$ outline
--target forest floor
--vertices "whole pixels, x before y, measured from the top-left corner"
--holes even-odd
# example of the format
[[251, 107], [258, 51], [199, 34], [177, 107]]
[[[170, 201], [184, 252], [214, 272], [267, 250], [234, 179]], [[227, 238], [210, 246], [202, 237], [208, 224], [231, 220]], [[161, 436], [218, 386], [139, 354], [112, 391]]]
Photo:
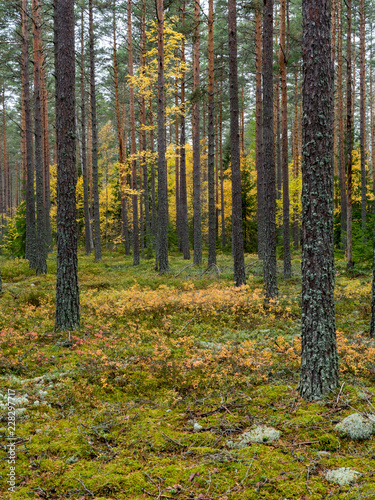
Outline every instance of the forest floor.
[[[6, 480], [9, 470], [4, 445], [0, 451], [0, 498], [16, 500], [31, 498], [54, 499], [207, 499], [346, 499], [375, 499], [375, 438], [358, 442], [339, 436], [334, 426], [353, 412], [375, 412], [375, 342], [369, 339], [371, 271], [361, 271], [347, 275], [343, 260], [336, 263], [336, 308], [341, 380], [338, 390], [322, 401], [311, 403], [302, 400], [297, 393], [300, 349], [300, 261], [297, 255], [293, 261], [293, 277], [287, 281], [282, 278], [282, 262], [278, 262], [280, 299], [267, 310], [263, 308], [261, 263], [252, 255], [246, 255], [248, 285], [234, 289], [230, 256], [219, 256], [217, 269], [194, 268], [178, 257], [171, 257], [171, 273], [158, 277], [151, 259], [134, 268], [130, 259], [118, 254], [104, 253], [102, 263], [80, 254], [79, 263], [82, 321], [80, 332], [54, 333], [54, 295], [56, 262], [52, 256], [48, 261], [48, 275], [35, 277], [24, 260], [0, 260], [4, 291], [1, 297], [0, 334], [0, 419], [0, 436], [3, 446], [7, 441], [7, 389], [14, 390], [17, 398], [16, 445], [16, 493], [9, 492]], [[260, 425], [273, 427], [282, 433], [277, 441], [238, 446], [242, 433]], [[362, 474], [348, 487], [326, 481], [326, 470], [348, 466]]]

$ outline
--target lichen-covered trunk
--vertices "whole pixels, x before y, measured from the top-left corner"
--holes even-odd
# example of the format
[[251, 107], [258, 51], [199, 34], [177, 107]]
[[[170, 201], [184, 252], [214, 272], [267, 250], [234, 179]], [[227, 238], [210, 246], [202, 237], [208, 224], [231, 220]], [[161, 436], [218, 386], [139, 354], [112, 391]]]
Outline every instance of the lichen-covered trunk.
[[21, 12], [22, 50], [22, 72], [23, 94], [23, 104], [25, 116], [26, 158], [26, 235], [25, 256], [29, 261], [30, 268], [36, 268], [36, 255], [37, 251], [36, 244], [35, 211], [34, 184], [33, 153], [32, 126], [30, 95], [29, 59], [28, 24], [28, 17], [27, 0], [22, 0]]
[[299, 392], [304, 399], [311, 400], [319, 399], [337, 388], [338, 382], [338, 360], [336, 342], [334, 298], [334, 253], [333, 230], [333, 188], [334, 176], [332, 156], [333, 142], [333, 72], [331, 56], [330, 34], [331, 20], [330, 0], [303, 0], [303, 65], [304, 70], [303, 91], [303, 150], [302, 173], [303, 182], [302, 203], [302, 231], [303, 235], [302, 264], [302, 344]]
[[209, 0], [209, 7], [208, 26], [209, 30], [208, 37], [208, 62], [209, 66], [208, 79], [208, 193], [209, 201], [208, 206], [209, 218], [208, 265], [216, 264], [216, 237], [215, 182], [215, 144], [214, 99], [214, 52], [213, 15], [214, 11], [213, 4], [213, 0]]
[[158, 42], [158, 136], [158, 215], [157, 226], [158, 230], [157, 237], [157, 259], [159, 272], [164, 273], [169, 270], [167, 229], [168, 223], [168, 203], [167, 180], [167, 168], [165, 155], [166, 151], [165, 138], [165, 100], [164, 77], [164, 23], [163, 0], [157, 0]]
[[232, 187], [232, 246], [234, 262], [234, 277], [236, 286], [240, 286], [246, 283], [244, 259], [243, 229], [242, 220], [242, 203], [241, 180], [239, 121], [238, 77], [237, 66], [237, 25], [236, 0], [228, 0], [228, 34], [229, 56], [229, 77], [230, 99], [230, 127], [231, 159]]
[[89, 0], [89, 42], [90, 64], [90, 91], [91, 113], [92, 148], [92, 181], [93, 203], [94, 235], [95, 261], [101, 261], [101, 245], [100, 222], [99, 195], [98, 164], [98, 150], [97, 123], [96, 100], [95, 62], [94, 41], [93, 10], [93, 0]]
[[77, 251], [76, 194], [76, 184], [77, 180], [76, 167], [75, 81], [75, 54], [74, 31], [75, 22], [74, 11], [74, 0], [55, 0], [54, 24], [57, 45], [56, 50], [55, 70], [56, 78], [56, 123], [57, 145], [57, 264], [55, 327], [60, 330], [73, 330], [79, 328], [80, 322]]
[[43, 133], [42, 110], [41, 76], [42, 64], [42, 58], [40, 4], [39, 0], [32, 0], [33, 19], [33, 28], [34, 78], [34, 127], [35, 149], [35, 161], [36, 193], [36, 209], [37, 213], [36, 230], [36, 246], [37, 250], [36, 257], [36, 271], [37, 275], [47, 273], [47, 265], [46, 261], [47, 251], [45, 214], [44, 168], [43, 159]]
[[263, 56], [262, 60], [263, 66], [263, 160], [264, 202], [264, 258], [263, 260], [265, 295], [266, 304], [270, 299], [275, 299], [278, 294], [277, 284], [276, 251], [276, 200], [275, 177], [274, 138], [273, 94], [273, 0], [265, 0], [263, 8]]

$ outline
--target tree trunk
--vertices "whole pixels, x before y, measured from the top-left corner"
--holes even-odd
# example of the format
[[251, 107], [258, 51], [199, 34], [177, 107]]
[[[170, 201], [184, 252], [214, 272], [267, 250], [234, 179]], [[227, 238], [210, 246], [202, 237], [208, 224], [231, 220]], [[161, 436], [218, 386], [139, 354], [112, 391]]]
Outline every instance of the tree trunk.
[[333, 70], [330, 49], [330, 0], [303, 0], [303, 66], [304, 70], [303, 87], [303, 156], [302, 169], [303, 183], [302, 204], [303, 208], [302, 221], [303, 242], [302, 261], [302, 342], [300, 383], [298, 391], [305, 400], [316, 400], [336, 389], [338, 382], [338, 360], [336, 342], [334, 298], [334, 253], [333, 230], [333, 183], [334, 175], [332, 158], [333, 142]]
[[91, 117], [92, 139], [92, 180], [93, 202], [94, 234], [95, 261], [101, 261], [101, 245], [100, 222], [99, 195], [98, 164], [98, 154], [97, 149], [98, 145], [97, 132], [96, 101], [95, 63], [94, 42], [93, 11], [93, 0], [89, 0], [89, 41], [90, 63], [90, 87]]
[[347, 107], [346, 136], [346, 148], [347, 186], [347, 244], [346, 248], [347, 266], [348, 270], [353, 267], [352, 242], [352, 160], [353, 138], [352, 122], [353, 118], [352, 111], [352, 65], [351, 42], [351, 32], [352, 0], [347, 0], [347, 52], [346, 56], [347, 62]]
[[80, 321], [78, 277], [77, 252], [76, 195], [76, 140], [75, 117], [75, 83], [74, 0], [55, 0], [54, 25], [57, 40], [55, 67], [56, 81], [56, 121], [57, 143], [57, 255], [56, 306], [55, 328], [62, 330], [73, 330], [79, 328]]
[[[222, 230], [221, 234], [222, 244], [222, 250], [224, 251], [226, 244], [225, 214], [224, 186], [223, 161], [223, 106], [222, 100], [223, 98], [223, 66], [222, 67], [220, 83], [220, 107], [219, 114], [220, 112], [219, 125], [219, 130], [220, 166], [220, 181], [221, 213], [221, 226]], [[223, 60], [221, 58], [221, 65], [223, 65]]]
[[282, 165], [283, 187], [283, 252], [284, 278], [291, 278], [291, 273], [290, 237], [289, 199], [289, 179], [288, 156], [288, 129], [287, 106], [287, 58], [285, 38], [286, 18], [286, 0], [280, 0], [280, 39], [279, 58], [281, 81], [281, 102], [282, 124]]
[[202, 248], [201, 225], [201, 164], [200, 157], [200, 103], [199, 105], [200, 96], [199, 80], [200, 62], [200, 0], [194, 0], [194, 21], [195, 25], [193, 39], [193, 92], [194, 96], [192, 106], [192, 123], [193, 145], [193, 226], [194, 244], [193, 242], [194, 252], [193, 261], [196, 266], [202, 264]]
[[237, 68], [237, 51], [236, 0], [228, 0], [228, 24], [229, 66], [230, 107], [231, 168], [232, 176], [232, 243], [234, 262], [234, 277], [236, 286], [240, 286], [246, 283], [244, 259], [243, 229], [242, 220], [242, 203], [241, 180], [239, 121], [238, 79]]
[[81, 102], [81, 160], [82, 168], [84, 203], [85, 233], [85, 247], [86, 255], [89, 255], [93, 249], [93, 240], [91, 220], [91, 214], [89, 201], [88, 178], [87, 165], [86, 130], [86, 111], [85, 88], [85, 74], [84, 70], [85, 62], [84, 35], [84, 10], [82, 7], [81, 14], [81, 67], [80, 80]]
[[[294, 119], [294, 132], [293, 155], [293, 170], [294, 178], [297, 179], [299, 175], [299, 149], [298, 145], [299, 141], [298, 132], [299, 132], [298, 119], [298, 72], [296, 68], [295, 75], [295, 89], [294, 96], [295, 100]], [[295, 208], [293, 220], [293, 232], [294, 248], [298, 250], [299, 242], [299, 226], [298, 213], [296, 208], [298, 203], [298, 194], [296, 193], [294, 197], [294, 204]]]
[[[185, 112], [186, 114], [185, 101], [185, 72], [186, 74], [185, 66], [186, 62], [185, 57], [185, 41], [182, 39], [181, 56], [182, 65], [181, 78], [181, 110], [180, 127], [181, 131], [180, 148], [180, 214], [181, 236], [181, 245], [184, 258], [186, 260], [190, 260], [189, 235], [187, 207], [187, 197], [186, 174], [186, 153], [185, 149], [186, 143]], [[185, 3], [183, 1], [181, 19], [182, 25], [184, 25], [185, 19]]]
[[158, 40], [158, 220], [157, 224], [158, 228], [157, 241], [157, 257], [159, 272], [164, 273], [169, 270], [168, 253], [168, 239], [167, 235], [168, 217], [168, 203], [167, 180], [167, 168], [165, 155], [166, 151], [165, 140], [165, 100], [164, 77], [164, 23], [163, 0], [157, 0]]
[[347, 220], [347, 203], [346, 190], [345, 167], [344, 142], [344, 117], [343, 94], [343, 56], [342, 51], [343, 37], [342, 0], [338, 0], [338, 43], [337, 66], [337, 77], [338, 99], [338, 116], [339, 132], [338, 163], [340, 186], [340, 196], [341, 214], [340, 218], [341, 224], [341, 244], [344, 249], [346, 242]]
[[360, 0], [360, 141], [361, 175], [361, 224], [363, 236], [363, 241], [366, 242], [366, 167], [365, 163], [366, 159], [366, 141], [365, 104], [366, 106], [365, 99], [365, 23], [364, 4], [364, 0]]
[[278, 296], [277, 281], [276, 254], [276, 235], [275, 226], [276, 200], [275, 177], [274, 141], [273, 92], [273, 0], [265, 0], [263, 10], [263, 146], [264, 212], [264, 275], [265, 295], [266, 305], [270, 299], [274, 299]]
[[[131, 0], [128, 0], [127, 6], [128, 38], [128, 63], [129, 85], [130, 126], [131, 138], [131, 185], [133, 193], [138, 191], [137, 182], [137, 174], [136, 161], [135, 157], [136, 153], [135, 124], [134, 84], [132, 80], [133, 76], [133, 48], [132, 35]], [[137, 194], [132, 194], [133, 224], [133, 265], [139, 265], [140, 260], [139, 249], [139, 243], [138, 208], [138, 198]]]
[[208, 265], [216, 264], [216, 221], [215, 198], [215, 138], [214, 105], [214, 36], [213, 32], [214, 14], [213, 0], [209, 0], [208, 31], [208, 118], [208, 189], [209, 205], [208, 209], [209, 215], [209, 232]]
[[34, 125], [35, 147], [35, 166], [36, 188], [36, 206], [37, 210], [36, 233], [36, 246], [37, 250], [36, 259], [36, 271], [37, 275], [47, 273], [47, 265], [46, 261], [47, 251], [47, 244], [45, 231], [46, 227], [45, 218], [45, 204], [43, 150], [42, 102], [41, 89], [41, 80], [42, 58], [40, 4], [39, 0], [32, 0], [32, 7], [33, 12], [32, 19], [33, 23], [34, 83]]
[[262, 8], [261, 1], [258, 0], [256, 4], [255, 16], [256, 36], [256, 124], [255, 122], [256, 130], [255, 134], [256, 148], [256, 160], [257, 182], [257, 212], [258, 234], [258, 258], [263, 259], [264, 227], [264, 223], [263, 219], [264, 215], [263, 190], [263, 144], [262, 115]]
[[27, 0], [22, 0], [21, 15], [22, 39], [22, 73], [23, 91], [25, 119], [26, 153], [27, 176], [26, 189], [26, 244], [25, 255], [29, 262], [30, 268], [36, 268], [36, 252], [37, 254], [36, 241], [35, 214], [34, 181], [33, 156], [32, 124], [30, 98], [30, 92], [29, 61], [28, 48], [29, 44], [28, 39], [28, 21]]
[[49, 137], [48, 103], [46, 82], [45, 79], [45, 74], [44, 57], [43, 59], [41, 77], [42, 106], [43, 134], [43, 148], [44, 178], [44, 189], [45, 211], [45, 229], [47, 248], [47, 252], [53, 250], [53, 244], [50, 213], [51, 207], [51, 198], [50, 175], [50, 160]]

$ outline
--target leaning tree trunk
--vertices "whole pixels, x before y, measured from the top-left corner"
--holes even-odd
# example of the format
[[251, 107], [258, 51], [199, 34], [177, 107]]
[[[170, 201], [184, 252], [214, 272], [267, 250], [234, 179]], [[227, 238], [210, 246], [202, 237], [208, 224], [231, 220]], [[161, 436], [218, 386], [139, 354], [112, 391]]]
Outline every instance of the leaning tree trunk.
[[47, 251], [45, 214], [44, 168], [43, 157], [43, 134], [42, 111], [41, 77], [42, 65], [42, 57], [40, 5], [40, 0], [33, 0], [32, 5], [33, 13], [32, 17], [33, 25], [33, 42], [34, 64], [34, 125], [35, 147], [35, 163], [37, 220], [36, 227], [36, 271], [37, 275], [47, 273], [47, 265], [46, 261]]
[[302, 338], [301, 369], [299, 392], [304, 399], [311, 400], [319, 399], [337, 388], [338, 382], [338, 360], [336, 342], [334, 298], [334, 253], [333, 230], [333, 190], [334, 174], [332, 156], [333, 142], [333, 69], [331, 57], [330, 34], [330, 0], [303, 0], [303, 66], [304, 70], [303, 87], [303, 154], [302, 171], [303, 181], [302, 204], [302, 224], [303, 240], [302, 263]]
[[275, 299], [278, 294], [276, 271], [276, 233], [275, 229], [276, 205], [275, 172], [274, 143], [273, 91], [273, 0], [265, 0], [263, 10], [263, 159], [264, 197], [263, 201], [264, 211], [264, 275], [265, 295], [266, 303], [271, 299]]
[[243, 229], [242, 218], [241, 168], [240, 162], [239, 111], [238, 88], [237, 57], [237, 37], [236, 14], [236, 0], [228, 0], [228, 16], [229, 70], [230, 102], [230, 120], [231, 154], [232, 190], [232, 228], [234, 267], [234, 277], [236, 286], [240, 286], [246, 283], [244, 259]]
[[78, 277], [77, 252], [76, 194], [76, 184], [77, 180], [76, 165], [75, 82], [75, 53], [74, 28], [75, 24], [74, 9], [74, 0], [55, 0], [54, 25], [57, 45], [56, 50], [55, 70], [56, 78], [56, 123], [57, 147], [57, 267], [55, 328], [62, 330], [72, 330], [79, 328], [80, 322]]
[[95, 70], [94, 36], [93, 17], [93, 0], [89, 0], [89, 42], [90, 64], [90, 87], [91, 115], [92, 149], [92, 179], [93, 201], [94, 234], [95, 261], [101, 261], [101, 246], [100, 223], [99, 192], [98, 167], [98, 154], [97, 150], [98, 146], [97, 127], [96, 104], [96, 93]]
[[33, 157], [32, 124], [30, 100], [30, 81], [28, 63], [29, 65], [28, 23], [27, 0], [22, 0], [21, 13], [22, 41], [22, 63], [23, 103], [25, 118], [26, 154], [26, 244], [25, 255], [29, 262], [30, 268], [37, 268], [36, 255], [37, 251], [36, 244], [35, 215], [34, 180]]
[[169, 268], [168, 255], [168, 239], [167, 235], [168, 217], [168, 203], [167, 180], [167, 168], [165, 154], [166, 150], [165, 143], [165, 103], [164, 80], [164, 23], [163, 0], [157, 0], [158, 40], [158, 135], [158, 218], [157, 225], [158, 229], [157, 240], [157, 257], [159, 272], [163, 273], [167, 272]]

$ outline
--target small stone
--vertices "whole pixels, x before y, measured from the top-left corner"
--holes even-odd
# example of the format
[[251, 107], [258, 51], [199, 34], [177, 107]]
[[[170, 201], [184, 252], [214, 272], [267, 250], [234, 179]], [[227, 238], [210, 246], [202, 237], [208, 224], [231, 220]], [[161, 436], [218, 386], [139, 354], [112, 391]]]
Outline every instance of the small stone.
[[330, 452], [326, 451], [318, 451], [317, 454], [319, 458], [325, 458], [330, 456], [331, 454]]
[[248, 432], [243, 433], [239, 440], [236, 442], [229, 440], [226, 443], [229, 448], [237, 448], [241, 449], [246, 447], [251, 443], [263, 443], [270, 444], [279, 439], [281, 434], [281, 432], [271, 427], [259, 426]]
[[366, 417], [358, 413], [354, 413], [345, 418], [343, 421], [335, 426], [336, 430], [343, 435], [349, 437], [354, 440], [362, 440], [369, 439], [371, 435], [375, 433], [375, 415], [370, 415]]
[[349, 468], [344, 467], [339, 469], [328, 470], [325, 476], [326, 480], [340, 485], [341, 486], [348, 485], [352, 483], [362, 475], [358, 472]]

